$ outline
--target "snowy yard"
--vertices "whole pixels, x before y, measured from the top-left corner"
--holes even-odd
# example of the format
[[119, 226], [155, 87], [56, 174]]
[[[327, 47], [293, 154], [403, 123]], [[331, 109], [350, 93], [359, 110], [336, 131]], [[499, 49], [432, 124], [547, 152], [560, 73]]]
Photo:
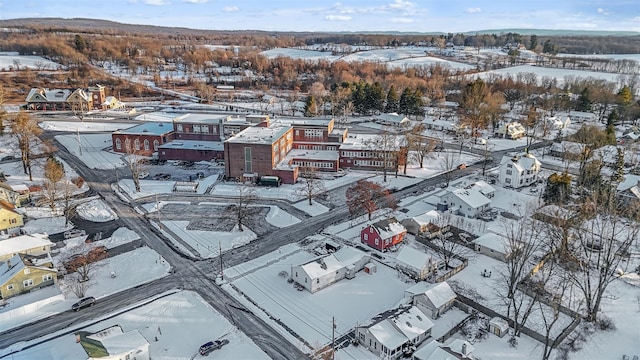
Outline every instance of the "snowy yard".
[[170, 231], [169, 236], [172, 241], [177, 242], [170, 234], [174, 234], [193, 248], [199, 253], [201, 257], [208, 258], [218, 257], [221, 248], [223, 252], [246, 244], [256, 239], [256, 234], [249, 229], [244, 228], [244, 231], [240, 231], [235, 228], [230, 232], [191, 230], [187, 229], [190, 221], [181, 221], [163, 220], [161, 222], [163, 227]]
[[[164, 277], [169, 273], [170, 265], [153, 250], [147, 247], [142, 247], [135, 250], [97, 262], [94, 269], [87, 295], [100, 298]], [[4, 319], [0, 323], [0, 332], [5, 330], [68, 310], [79, 299], [64, 285], [64, 280], [60, 280], [60, 288], [67, 299], [48, 304], [35, 311], [24, 312], [20, 314], [12, 314], [11, 319]], [[3, 309], [0, 313], [16, 308], [10, 306]], [[115, 272], [117, 276], [113, 279], [110, 272]], [[14, 299], [19, 302], [22, 295]], [[143, 267], [146, 271], [138, 271]]]
[[95, 169], [112, 170], [116, 168], [124, 167], [125, 163], [121, 159], [122, 155], [108, 151], [111, 147], [111, 134], [82, 134], [80, 135], [58, 135], [54, 138], [59, 142], [72, 154], [84, 163], [87, 167]]
[[[203, 358], [197, 354], [199, 346], [213, 339], [223, 338], [229, 340], [229, 344], [216, 351], [212, 357], [226, 359], [250, 359], [255, 360], [268, 359], [267, 355], [244, 334], [194, 292], [183, 291], [166, 296], [163, 296], [143, 306], [122, 313], [114, 317], [104, 320], [89, 326], [81, 323], [75, 328], [66, 330], [96, 332], [115, 325], [120, 325], [125, 333], [137, 329], [149, 343], [149, 351], [151, 358], [161, 360]], [[18, 360], [38, 359], [43, 360], [87, 360], [87, 354], [72, 332], [12, 355], [11, 359]]]
[[77, 214], [83, 219], [95, 222], [107, 222], [118, 218], [111, 208], [108, 207], [106, 203], [102, 200], [98, 199], [95, 199], [88, 202], [83, 203], [77, 206], [76, 209]]
[[[269, 314], [282, 322], [315, 348], [319, 348], [330, 342], [331, 338], [330, 326], [332, 317], [336, 319], [336, 335], [340, 336], [346, 333], [359, 323], [365, 322], [375, 315], [396, 306], [403, 298], [405, 290], [412, 285], [404, 282], [399, 279], [395, 270], [379, 264], [377, 273], [370, 275], [359, 271], [353, 280], [344, 279], [313, 294], [307, 291], [296, 290], [293, 285], [287, 282], [287, 276], [283, 277], [279, 275], [283, 271], [289, 273], [292, 266], [308, 262], [317, 256], [305, 251], [294, 251], [289, 247], [286, 255], [276, 252], [272, 253], [277, 261], [255, 271], [247, 271], [243, 276], [232, 281], [233, 285], [243, 292], [245, 296], [253, 300]], [[242, 297], [242, 295], [229, 290], [235, 297]]]

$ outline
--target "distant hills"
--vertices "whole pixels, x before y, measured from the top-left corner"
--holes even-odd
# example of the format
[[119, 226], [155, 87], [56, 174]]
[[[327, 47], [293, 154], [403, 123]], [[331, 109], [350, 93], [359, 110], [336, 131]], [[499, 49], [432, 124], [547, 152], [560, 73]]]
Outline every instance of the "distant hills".
[[[305, 31], [299, 32], [248, 30], [210, 30], [135, 24], [126, 24], [108, 20], [81, 18], [19, 18], [15, 19], [0, 20], [0, 28], [18, 28], [35, 26], [41, 28], [49, 28], [53, 30], [75, 30], [108, 32], [110, 31], [155, 34], [166, 34], [183, 35], [225, 33], [282, 34], [313, 34], [313, 32]], [[640, 32], [628, 31], [608, 31], [574, 30], [532, 29], [493, 29], [463, 32], [464, 35], [515, 33], [523, 35], [556, 36], [640, 36]], [[447, 34], [444, 32], [411, 32], [389, 31], [378, 31], [344, 32], [337, 31], [335, 32], [316, 32], [314, 33], [335, 34], [370, 34], [405, 35], [438, 35]]]

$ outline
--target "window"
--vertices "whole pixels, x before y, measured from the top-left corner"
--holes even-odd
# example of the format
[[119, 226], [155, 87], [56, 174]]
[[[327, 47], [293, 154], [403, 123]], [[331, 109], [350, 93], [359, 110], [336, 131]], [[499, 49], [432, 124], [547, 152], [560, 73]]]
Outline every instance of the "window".
[[23, 281], [23, 285], [25, 288], [28, 287], [33, 286], [33, 279], [28, 279]]
[[250, 147], [246, 147], [244, 148], [245, 162], [245, 172], [248, 173], [252, 173], [252, 148]]
[[209, 132], [209, 126], [207, 125], [202, 125], [201, 128], [202, 133], [208, 134]]
[[122, 146], [122, 142], [121, 142], [120, 138], [116, 138], [116, 148], [117, 150], [121, 150]]
[[368, 239], [368, 235], [366, 232], [364, 235], [364, 240], [367, 241]]
[[149, 149], [150, 151], [150, 144], [148, 139], [145, 139], [144, 142], [144, 150], [148, 151]]
[[506, 178], [505, 181], [505, 183], [510, 184], [511, 183], [511, 179], [510, 178]]
[[199, 125], [193, 125], [193, 133], [200, 133], [201, 131], [201, 126]]
[[183, 125], [181, 124], [177, 124], [176, 129], [176, 131], [181, 133], [182, 131], [183, 133]]
[[50, 281], [53, 279], [52, 275], [50, 274], [46, 274], [42, 276], [43, 280], [43, 282]]
[[13, 224], [14, 224], [18, 221], [15, 219], [10, 219], [10, 223]]
[[305, 283], [307, 283], [307, 278], [305, 278]]
[[320, 281], [319, 282], [319, 277], [316, 282], [318, 285]]
[[134, 149], [137, 150], [135, 151], [140, 150], [140, 141], [139, 139], [135, 139], [134, 142]]
[[158, 151], [159, 144], [158, 140], [154, 140], [153, 147], [154, 145], [154, 151]]
[[379, 240], [377, 237], [375, 240], [375, 244], [376, 246], [379, 245]]
[[14, 290], [14, 286], [13, 284], [9, 284], [8, 286], [7, 284], [7, 289], [8, 291], [12, 291]]
[[506, 170], [506, 174], [509, 175], [513, 174], [512, 173], [512, 170]]

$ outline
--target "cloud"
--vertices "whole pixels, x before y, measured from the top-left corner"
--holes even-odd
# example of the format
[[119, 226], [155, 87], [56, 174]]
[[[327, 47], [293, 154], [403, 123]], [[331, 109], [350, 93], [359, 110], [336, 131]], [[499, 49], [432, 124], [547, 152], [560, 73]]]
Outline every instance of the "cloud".
[[637, 16], [633, 18], [632, 21], [636, 22], [640, 22], [640, 16]]
[[324, 18], [327, 20], [332, 21], [348, 21], [352, 19], [352, 17], [351, 16], [343, 15], [328, 15]]
[[181, 0], [185, 3], [198, 4], [203, 4], [208, 2], [211, 0]]
[[417, 5], [414, 3], [409, 1], [399, 0], [395, 0], [393, 3], [388, 6], [390, 8], [396, 10], [402, 11], [406, 11], [411, 9], [415, 7]]
[[169, 1], [161, 0], [144, 0], [145, 5], [161, 6], [165, 5], [169, 5], [170, 3]]
[[239, 11], [239, 8], [236, 6], [225, 6], [223, 9], [224, 12], [235, 12]]
[[481, 8], [477, 7], [473, 8], [469, 8], [465, 9], [465, 12], [472, 14], [475, 13], [480, 13], [482, 11]]
[[391, 21], [393, 23], [412, 23], [414, 20], [410, 18], [402, 17], [398, 17], [400, 18], [392, 18]]
[[607, 9], [599, 8], [598, 7], [597, 12], [598, 14], [607, 15], [611, 14], [610, 13]]

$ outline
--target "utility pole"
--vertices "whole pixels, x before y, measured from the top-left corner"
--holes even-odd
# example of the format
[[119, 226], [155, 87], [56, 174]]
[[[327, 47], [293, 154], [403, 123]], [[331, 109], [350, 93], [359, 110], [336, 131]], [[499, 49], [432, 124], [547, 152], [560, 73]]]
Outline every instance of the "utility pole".
[[336, 326], [335, 321], [335, 317], [332, 317], [332, 348], [331, 359], [334, 360], [335, 358], [335, 332]]
[[79, 128], [77, 128], [77, 138], [79, 149], [79, 153], [82, 157], [82, 146], [79, 133]]
[[220, 271], [221, 280], [224, 281], [223, 268], [222, 252], [221, 245], [220, 241], [218, 241], [219, 245], [219, 249]]

